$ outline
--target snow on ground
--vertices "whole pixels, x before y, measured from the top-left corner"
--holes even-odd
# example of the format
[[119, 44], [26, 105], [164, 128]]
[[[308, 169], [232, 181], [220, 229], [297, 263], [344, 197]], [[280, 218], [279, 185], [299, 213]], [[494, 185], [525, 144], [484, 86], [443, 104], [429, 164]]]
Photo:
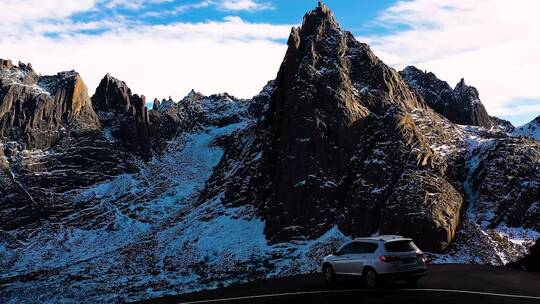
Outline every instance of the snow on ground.
[[473, 185], [473, 177], [477, 175], [477, 171], [487, 156], [490, 150], [494, 148], [497, 140], [482, 135], [483, 130], [477, 127], [465, 126], [460, 126], [464, 132], [467, 144], [466, 157], [466, 164], [467, 172], [463, 187], [468, 204], [468, 208], [463, 218], [456, 236], [453, 248], [446, 254], [435, 255], [434, 263], [473, 263], [483, 264], [487, 263], [497, 265], [505, 264], [511, 262], [513, 258], [524, 255], [528, 249], [540, 235], [537, 231], [520, 227], [507, 227], [504, 222], [494, 227], [489, 226], [495, 215], [497, 204], [484, 202], [480, 204], [478, 194]]
[[[219, 196], [207, 201], [199, 201], [199, 194], [223, 155], [223, 150], [216, 143], [220, 137], [230, 135], [248, 125], [246, 121], [217, 128], [209, 128], [181, 136], [169, 142], [166, 152], [141, 165], [138, 173], [120, 175], [108, 181], [72, 194], [79, 212], [60, 223], [48, 223], [17, 248], [0, 243], [0, 281], [0, 302], [16, 303], [71, 302], [118, 302], [143, 299], [220, 287], [251, 280], [313, 272], [318, 270], [322, 257], [350, 238], [342, 234], [335, 226], [317, 239], [292, 241], [288, 243], [268, 244], [264, 232], [264, 223], [250, 206], [227, 208], [223, 205]], [[457, 127], [466, 138], [467, 176], [464, 186], [470, 205], [457, 237], [465, 241], [448, 254], [436, 256], [436, 263], [505, 263], [509, 261], [506, 248], [522, 249], [530, 240], [540, 236], [537, 231], [507, 227], [503, 224], [489, 230], [486, 223], [492, 218], [493, 210], [482, 208], [475, 204], [477, 195], [473, 188], [472, 179], [485, 154], [493, 144], [492, 140], [482, 135], [482, 130], [472, 127]], [[433, 145], [433, 149], [442, 155], [461, 149], [457, 145]], [[234, 114], [236, 105], [226, 104], [223, 111]], [[198, 105], [206, 112], [212, 105], [203, 100]], [[334, 187], [335, 183], [327, 180], [325, 185]], [[423, 119], [418, 112], [417, 119]]]
[[64, 222], [45, 224], [29, 241], [13, 249], [0, 243], [0, 267], [5, 270], [0, 275], [1, 284], [0, 302], [24, 303], [61, 302], [111, 302], [142, 299], [224, 286], [243, 281], [317, 271], [322, 257], [347, 239], [336, 227], [315, 240], [297, 241], [284, 244], [268, 244], [264, 234], [264, 222], [257, 218], [252, 207], [228, 208], [223, 206], [219, 197], [203, 202], [198, 201], [198, 196], [223, 154], [223, 149], [215, 144], [216, 140], [247, 126], [247, 121], [218, 128], [210, 128], [180, 137], [170, 142], [166, 153], [141, 166], [138, 173], [122, 175], [74, 194], [74, 199], [81, 210]]
[[35, 94], [40, 94], [51, 95], [50, 91], [46, 88], [37, 83], [33, 84], [28, 84], [24, 83], [25, 79], [29, 76], [29, 72], [22, 70], [18, 68], [13, 68], [11, 69], [0, 69], [0, 78], [4, 80], [3, 86], [8, 86], [15, 85], [25, 87], [31, 90]]

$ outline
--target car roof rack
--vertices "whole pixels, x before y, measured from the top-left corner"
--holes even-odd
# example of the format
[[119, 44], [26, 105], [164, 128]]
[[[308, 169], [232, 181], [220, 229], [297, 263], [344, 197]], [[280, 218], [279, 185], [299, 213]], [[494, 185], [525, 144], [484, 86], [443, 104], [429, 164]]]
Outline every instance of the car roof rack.
[[409, 240], [411, 239], [398, 235], [378, 235], [380, 236], [362, 237], [355, 238], [355, 240], [363, 240], [382, 241], [403, 240]]

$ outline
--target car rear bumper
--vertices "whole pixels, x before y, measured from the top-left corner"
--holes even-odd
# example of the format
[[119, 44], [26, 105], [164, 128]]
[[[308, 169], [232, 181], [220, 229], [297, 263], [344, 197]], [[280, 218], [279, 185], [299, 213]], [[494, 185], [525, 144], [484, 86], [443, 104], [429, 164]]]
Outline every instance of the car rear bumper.
[[420, 268], [422, 269], [417, 269], [408, 271], [389, 273], [380, 274], [379, 276], [384, 279], [393, 280], [399, 280], [411, 278], [420, 277], [424, 276], [428, 273], [426, 268]]

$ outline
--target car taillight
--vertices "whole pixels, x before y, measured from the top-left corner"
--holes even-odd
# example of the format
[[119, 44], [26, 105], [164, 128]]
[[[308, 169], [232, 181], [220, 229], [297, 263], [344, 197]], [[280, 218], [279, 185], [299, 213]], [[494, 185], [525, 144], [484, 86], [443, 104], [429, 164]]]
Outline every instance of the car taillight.
[[398, 260], [398, 258], [393, 256], [380, 256], [379, 259], [381, 262], [390, 262]]
[[417, 252], [417, 258], [419, 258], [424, 264], [427, 260], [427, 257], [425, 256], [423, 252], [419, 252], [418, 254]]

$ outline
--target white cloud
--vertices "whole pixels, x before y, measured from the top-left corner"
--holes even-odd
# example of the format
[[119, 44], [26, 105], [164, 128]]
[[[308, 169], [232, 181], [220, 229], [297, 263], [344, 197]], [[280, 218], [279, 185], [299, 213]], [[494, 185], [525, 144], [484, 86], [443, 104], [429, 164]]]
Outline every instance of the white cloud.
[[540, 2], [536, 0], [520, 0], [516, 1], [498, 0], [414, 0], [412, 1], [400, 1], [385, 11], [377, 21], [391, 28], [405, 25], [409, 29], [396, 31], [388, 35], [365, 37], [359, 38], [370, 43], [381, 59], [398, 68], [413, 64], [420, 68], [434, 71], [439, 78], [448, 80], [453, 86], [461, 77], [465, 77], [468, 83], [478, 88], [483, 102], [492, 115], [511, 115], [518, 112], [537, 111], [538, 106], [521, 106], [513, 104], [517, 99], [536, 99], [540, 102], [539, 78], [540, 62], [537, 57], [540, 52], [540, 25], [537, 14], [540, 9]]
[[260, 10], [269, 9], [273, 8], [271, 4], [268, 2], [258, 2], [251, 0], [222, 0], [218, 5], [219, 8], [226, 10], [238, 11], [241, 10]]
[[56, 0], [0, 0], [0, 6], [2, 13], [0, 20], [0, 26], [8, 24], [12, 25], [32, 21], [44, 19], [56, 19], [69, 16], [74, 13], [88, 10], [94, 8], [98, 0], [78, 0], [74, 1]]
[[[166, 15], [170, 15], [182, 13], [188, 10], [208, 7], [212, 6], [220, 10], [229, 11], [255, 11], [273, 9], [271, 2], [266, 1], [264, 2], [256, 0], [200, 0], [192, 2], [180, 4], [170, 11], [153, 11], [145, 14], [151, 16]], [[118, 7], [121, 7], [133, 10], [138, 10], [148, 5], [169, 2], [174, 2], [174, 0], [109, 0], [105, 6], [110, 9]]]
[[[86, 35], [71, 33], [57, 37], [44, 36], [38, 31], [31, 35], [0, 37], [1, 57], [32, 63], [36, 70], [44, 74], [51, 74], [61, 70], [77, 69], [87, 83], [91, 94], [101, 79], [107, 72], [127, 82], [134, 92], [146, 95], [148, 99], [172, 96], [178, 100], [192, 88], [207, 94], [222, 92], [227, 92], [240, 97], [248, 98], [259, 92], [267, 81], [274, 78], [285, 53], [285, 44], [278, 40], [287, 38], [292, 25], [276, 25], [245, 22], [238, 17], [230, 16], [221, 21], [212, 21], [201, 23], [178, 23], [167, 25], [139, 25], [134, 27], [115, 24], [114, 29], [98, 35]], [[105, 26], [102, 24], [82, 24], [91, 27]]]
[[[109, 0], [105, 3], [105, 7], [111, 9], [115, 8], [120, 7], [133, 10], [137, 10], [142, 8], [147, 5], [152, 4], [157, 4], [164, 3], [173, 2], [176, 0]], [[206, 1], [201, 1], [204, 2]]]

